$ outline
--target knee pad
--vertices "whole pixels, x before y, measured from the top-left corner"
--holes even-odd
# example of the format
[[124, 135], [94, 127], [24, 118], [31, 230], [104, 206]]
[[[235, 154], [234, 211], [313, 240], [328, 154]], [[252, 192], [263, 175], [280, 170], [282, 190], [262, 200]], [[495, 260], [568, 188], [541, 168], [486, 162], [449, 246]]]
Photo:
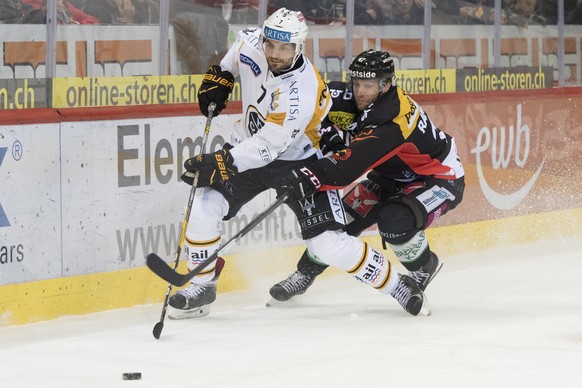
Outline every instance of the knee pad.
[[398, 259], [407, 269], [411, 270], [417, 267], [428, 259], [429, 247], [425, 232], [423, 228], [424, 221], [420, 212], [415, 212], [415, 205], [402, 201], [392, 201], [382, 208], [379, 218], [378, 225], [381, 237], [388, 243]]
[[196, 197], [193, 202], [188, 222], [188, 226], [186, 236], [194, 236], [197, 234], [211, 234], [218, 235], [221, 231], [221, 222], [228, 212], [229, 206], [228, 202], [221, 193], [211, 188], [206, 187], [198, 189]]
[[401, 244], [411, 239], [417, 233], [421, 230], [423, 223], [412, 207], [407, 203], [400, 201], [389, 201], [381, 210], [378, 219], [378, 227], [381, 237], [390, 244]]
[[326, 231], [306, 241], [309, 254], [314, 259], [322, 263], [340, 268], [346, 271], [352, 268], [362, 255], [362, 250], [363, 244], [357, 237], [349, 236], [346, 232], [333, 230], [331, 231]]

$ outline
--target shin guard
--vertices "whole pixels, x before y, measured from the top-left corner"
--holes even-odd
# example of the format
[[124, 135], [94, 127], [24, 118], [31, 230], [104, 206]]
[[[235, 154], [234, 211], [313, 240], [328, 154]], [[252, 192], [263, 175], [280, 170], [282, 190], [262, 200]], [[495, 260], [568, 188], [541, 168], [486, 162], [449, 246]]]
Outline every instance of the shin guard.
[[364, 247], [362, 255], [356, 265], [351, 269], [346, 271], [360, 281], [373, 287], [383, 294], [390, 294], [398, 281], [398, 276], [396, 271], [393, 271], [390, 261], [385, 258], [383, 254], [364, 242]]
[[421, 230], [414, 235], [410, 240], [402, 244], [389, 244], [399, 261], [409, 270], [416, 270], [426, 263], [430, 256], [430, 250], [425, 231]]
[[[196, 238], [198, 239], [185, 238], [184, 251], [187, 261], [188, 268], [191, 270], [199, 265], [203, 262], [219, 248], [221, 240], [221, 235], [205, 239]], [[216, 260], [192, 279], [192, 283], [205, 283], [211, 281], [215, 274], [216, 264]]]

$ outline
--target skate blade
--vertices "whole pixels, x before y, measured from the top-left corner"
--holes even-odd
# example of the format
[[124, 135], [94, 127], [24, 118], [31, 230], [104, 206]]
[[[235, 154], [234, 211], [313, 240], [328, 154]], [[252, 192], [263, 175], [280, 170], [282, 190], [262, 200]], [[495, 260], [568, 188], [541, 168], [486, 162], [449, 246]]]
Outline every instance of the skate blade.
[[209, 314], [210, 310], [210, 306], [206, 305], [199, 308], [195, 308], [190, 310], [182, 310], [174, 308], [170, 306], [168, 314], [168, 317], [173, 320], [178, 320], [196, 318], [200, 318], [205, 316]]
[[438, 266], [432, 277], [430, 279], [426, 286], [428, 286], [436, 276], [442, 268], [444, 263], [441, 261]]
[[286, 307], [290, 306], [295, 303], [294, 302], [295, 298], [292, 298], [288, 300], [284, 301], [280, 301], [273, 298], [272, 298], [266, 303], [266, 307]]
[[432, 311], [426, 295], [423, 295], [423, 304], [420, 311], [418, 315], [425, 316], [430, 316], [432, 315]]

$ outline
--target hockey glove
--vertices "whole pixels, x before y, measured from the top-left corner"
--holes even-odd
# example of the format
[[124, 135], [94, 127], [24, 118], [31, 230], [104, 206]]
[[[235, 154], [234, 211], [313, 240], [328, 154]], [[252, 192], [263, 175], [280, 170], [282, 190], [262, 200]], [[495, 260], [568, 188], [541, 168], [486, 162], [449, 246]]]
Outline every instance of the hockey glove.
[[231, 179], [238, 171], [234, 163], [233, 157], [229, 151], [233, 146], [227, 143], [224, 148], [211, 154], [204, 154], [198, 155], [185, 161], [184, 166], [186, 171], [180, 178], [189, 185], [193, 184], [196, 171], [199, 171], [199, 175], [197, 187], [203, 187], [210, 186], [216, 183], [223, 183]]
[[282, 177], [279, 183], [283, 192], [289, 192], [289, 199], [298, 201], [311, 196], [319, 191], [321, 184], [319, 180], [311, 170], [306, 167], [300, 167], [302, 168], [292, 170], [290, 173]]
[[367, 174], [367, 179], [376, 184], [380, 187], [379, 194], [378, 192], [379, 197], [382, 201], [386, 201], [390, 198], [400, 193], [402, 189], [401, 188], [401, 184], [395, 181], [380, 174], [376, 170], [372, 170]]
[[330, 152], [335, 153], [346, 148], [346, 146], [343, 139], [340, 135], [338, 126], [332, 123], [330, 126], [320, 129], [321, 138], [319, 144], [322, 152], [325, 156]]
[[208, 108], [211, 103], [216, 103], [216, 107], [213, 115], [216, 116], [227, 106], [229, 96], [234, 86], [234, 77], [230, 72], [222, 70], [220, 66], [216, 65], [212, 65], [208, 70], [204, 76], [198, 92], [198, 100], [200, 109], [204, 116], [208, 117]]

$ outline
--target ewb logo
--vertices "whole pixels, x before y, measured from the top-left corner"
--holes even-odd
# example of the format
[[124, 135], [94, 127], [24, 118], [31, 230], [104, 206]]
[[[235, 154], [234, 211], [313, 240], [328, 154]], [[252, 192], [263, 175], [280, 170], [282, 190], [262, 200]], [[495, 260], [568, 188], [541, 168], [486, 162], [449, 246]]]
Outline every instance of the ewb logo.
[[[0, 227], [5, 227], [10, 226], [10, 224], [6, 215], [2, 207], [1, 202], [0, 204]], [[3, 147], [4, 148], [0, 147], [0, 168], [1, 168], [4, 157], [6, 154], [7, 148]]]
[[516, 126], [511, 125], [507, 130], [507, 137], [505, 127], [499, 128], [495, 127], [491, 130], [487, 127], [483, 127], [479, 132], [475, 147], [470, 151], [476, 155], [476, 161], [477, 173], [481, 189], [488, 202], [494, 207], [501, 210], [509, 210], [519, 205], [530, 192], [540, 175], [547, 157], [544, 157], [539, 166], [531, 178], [519, 189], [513, 193], [507, 194], [496, 192], [486, 181], [481, 159], [481, 155], [487, 152], [491, 147], [491, 155], [493, 167], [496, 170], [500, 168], [507, 169], [512, 155], [516, 165], [521, 168], [525, 167], [530, 151], [531, 136], [529, 127], [526, 123], [522, 125], [522, 106], [520, 103], [517, 108]]

